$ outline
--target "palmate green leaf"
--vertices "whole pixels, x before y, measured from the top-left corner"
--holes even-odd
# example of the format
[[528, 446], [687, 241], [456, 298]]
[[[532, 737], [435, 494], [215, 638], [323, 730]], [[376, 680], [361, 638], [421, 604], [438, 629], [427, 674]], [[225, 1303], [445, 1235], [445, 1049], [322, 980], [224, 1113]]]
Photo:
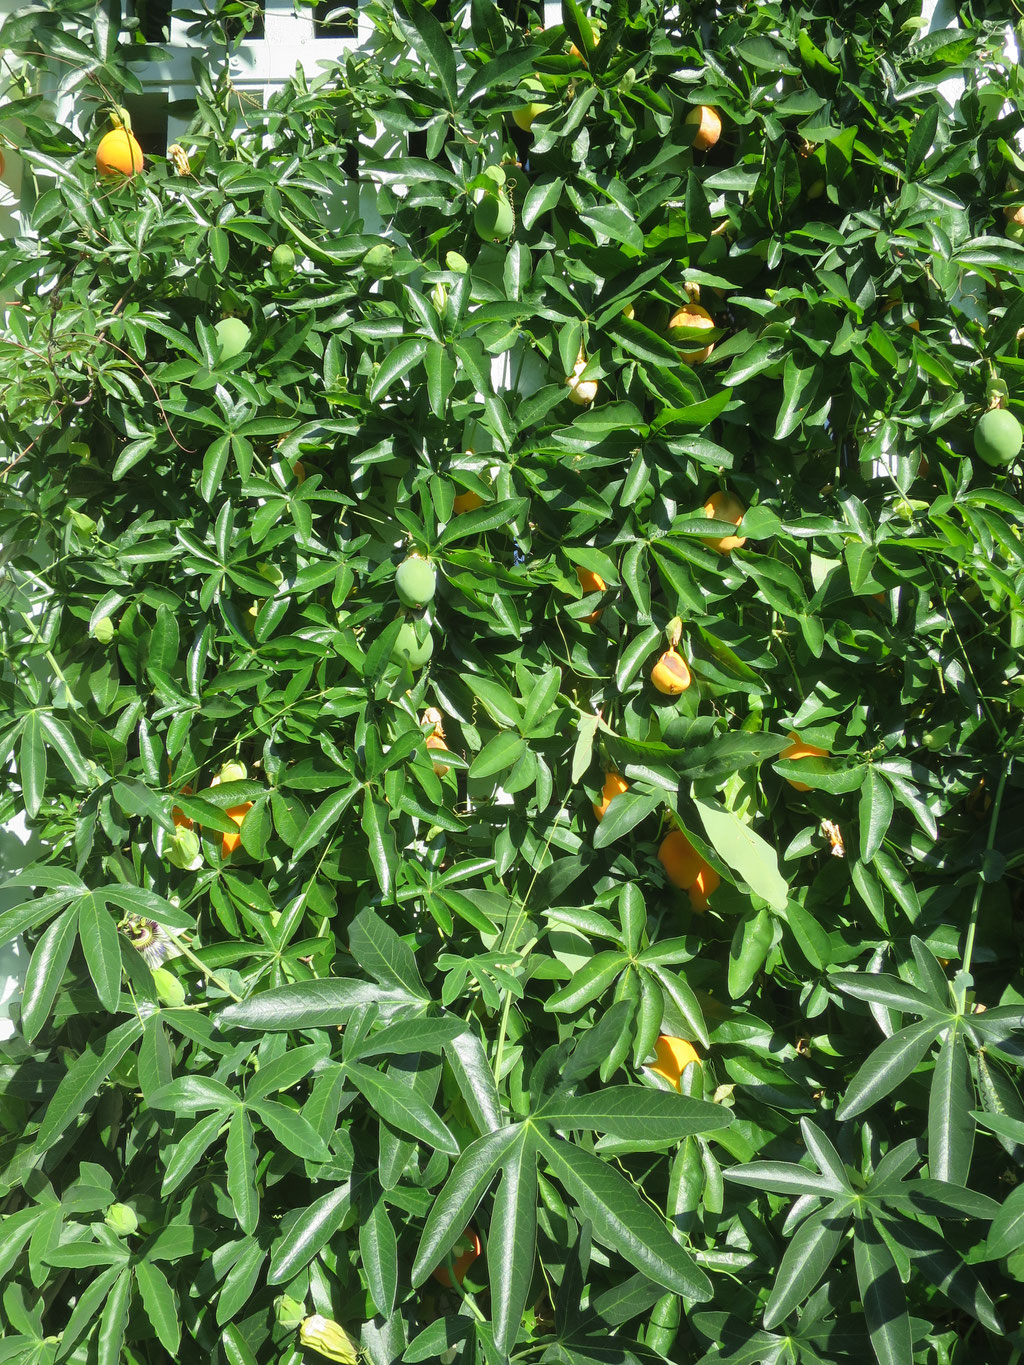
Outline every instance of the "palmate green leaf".
[[722, 1106], [676, 1094], [633, 1086], [612, 1086], [589, 1094], [574, 1096], [557, 1094], [535, 1114], [536, 1121], [552, 1122], [559, 1129], [594, 1130], [628, 1139], [659, 1139], [667, 1145], [694, 1134], [710, 1132], [729, 1126], [733, 1118], [731, 1112]]
[[328, 1161], [330, 1154], [327, 1145], [308, 1121], [301, 1115], [285, 1105], [262, 1098], [247, 1104], [247, 1108], [261, 1119], [287, 1151], [300, 1158], [311, 1161]]
[[905, 1292], [892, 1254], [869, 1218], [857, 1217], [854, 1230], [854, 1259], [858, 1284], [871, 1342], [878, 1365], [913, 1365], [913, 1342]]
[[223, 1330], [221, 1341], [228, 1365], [257, 1365], [256, 1359], [239, 1328], [232, 1324], [228, 1324]]
[[466, 1148], [453, 1167], [446, 1183], [432, 1206], [425, 1223], [411, 1273], [412, 1284], [415, 1289], [447, 1255], [470, 1221], [477, 1207], [503, 1164], [507, 1153], [517, 1136], [517, 1127], [511, 1126], [486, 1133]]
[[114, 920], [101, 899], [96, 893], [88, 893], [79, 903], [78, 932], [87, 966], [101, 1004], [110, 1013], [116, 1009], [120, 991], [121, 975], [121, 939]]
[[48, 1150], [78, 1116], [97, 1092], [109, 1074], [128, 1050], [142, 1036], [143, 1024], [139, 1019], [131, 1019], [102, 1038], [89, 1043], [82, 1054], [74, 1060], [47, 1106], [35, 1139], [36, 1151], [41, 1154]]
[[412, 951], [408, 945], [394, 929], [370, 909], [362, 911], [352, 922], [349, 931], [349, 943], [352, 954], [358, 964], [383, 987], [403, 991], [409, 996], [429, 1000]]
[[447, 1127], [427, 1104], [416, 1093], [395, 1081], [386, 1074], [354, 1062], [346, 1062], [346, 1074], [366, 1098], [374, 1112], [391, 1125], [441, 1151], [453, 1156], [459, 1155], [459, 1145]]
[[103, 1311], [108, 1295], [125, 1272], [120, 1263], [98, 1273], [80, 1294], [61, 1334], [61, 1350], [66, 1354], [70, 1353], [83, 1335], [97, 1319], [102, 1320]]
[[457, 1034], [446, 1046], [445, 1056], [468, 1110], [479, 1132], [495, 1131], [502, 1126], [501, 1103], [493, 1075], [482, 1043], [476, 1034], [467, 1029]]
[[333, 1236], [347, 1216], [351, 1203], [351, 1186], [349, 1181], [343, 1181], [308, 1207], [292, 1224], [273, 1246], [267, 1279], [270, 1285], [288, 1283], [314, 1258]]
[[942, 1028], [942, 1022], [930, 1018], [899, 1031], [882, 1043], [861, 1066], [848, 1087], [841, 1103], [836, 1111], [837, 1119], [844, 1120], [854, 1116], [889, 1094], [919, 1066]]
[[392, 1314], [398, 1285], [398, 1252], [396, 1236], [385, 1206], [382, 1192], [378, 1190], [368, 1209], [364, 1206], [359, 1224], [358, 1239], [362, 1266], [367, 1276], [370, 1293], [377, 1311], [386, 1318]]
[[164, 1173], [161, 1191], [165, 1196], [171, 1194], [200, 1162], [227, 1122], [227, 1111], [219, 1109], [194, 1125], [169, 1154]]
[[764, 1311], [764, 1325], [767, 1330], [777, 1326], [810, 1295], [827, 1271], [839, 1250], [849, 1219], [849, 1213], [831, 1205], [814, 1214], [801, 1225], [788, 1245], [778, 1270], [773, 1289]]
[[103, 1308], [97, 1335], [97, 1365], [120, 1365], [128, 1316], [133, 1280], [131, 1269], [126, 1268], [113, 1283]]
[[985, 1246], [986, 1259], [992, 1260], [1013, 1254], [1024, 1244], [1024, 1185], [1019, 1185], [1010, 1192], [992, 1222]]
[[27, 1040], [33, 1041], [49, 1017], [54, 999], [58, 991], [76, 939], [78, 924], [77, 911], [71, 907], [50, 924], [37, 943], [30, 961], [22, 996], [21, 1008], [22, 1030]]
[[580, 1010], [603, 994], [628, 964], [628, 956], [622, 952], [608, 950], [594, 955], [587, 964], [576, 973], [570, 983], [550, 996], [545, 1008], [554, 1012], [572, 1012]]
[[135, 1272], [144, 1310], [162, 1345], [172, 1356], [176, 1355], [180, 1344], [181, 1330], [175, 1293], [162, 1270], [152, 1263], [142, 1260], [136, 1265]]
[[780, 1193], [817, 1198], [833, 1197], [845, 1192], [846, 1186], [828, 1175], [814, 1172], [792, 1163], [763, 1160], [725, 1169], [723, 1173], [726, 1179], [756, 1188]]
[[861, 861], [870, 863], [881, 846], [890, 826], [894, 810], [894, 803], [891, 789], [877, 769], [869, 766], [862, 786], [858, 812]]
[[229, 1123], [226, 1148], [227, 1166], [227, 1188], [238, 1223], [243, 1232], [250, 1234], [255, 1230], [259, 1217], [259, 1193], [255, 1182], [256, 1158], [251, 1121], [243, 1108], [239, 1107], [232, 1114]]
[[990, 1296], [973, 1271], [943, 1236], [921, 1222], [903, 1219], [898, 1222], [886, 1220], [886, 1231], [889, 1237], [910, 1254], [914, 1273], [926, 1276], [950, 1302], [975, 1318], [992, 1332], [1001, 1333], [1004, 1328]]
[[296, 982], [252, 997], [240, 1004], [228, 1006], [220, 1012], [216, 1023], [219, 1028], [242, 1028], [258, 1031], [279, 1031], [325, 1029], [343, 1025], [353, 1011], [373, 1003], [385, 1014], [423, 1002], [400, 987], [391, 989], [354, 979], [338, 977], [324, 980]]
[[970, 1172], [975, 1133], [975, 1122], [971, 1115], [976, 1100], [965, 1039], [960, 1028], [951, 1027], [944, 1037], [930, 1085], [928, 1121], [928, 1149], [930, 1174], [936, 1179], [966, 1186]]
[[595, 1236], [658, 1284], [693, 1301], [704, 1302], [712, 1295], [711, 1283], [685, 1250], [667, 1231], [664, 1222], [613, 1167], [585, 1150], [563, 1141], [538, 1134], [539, 1153], [584, 1214], [593, 1224]]
[[516, 1140], [505, 1153], [501, 1180], [495, 1197], [487, 1248], [488, 1275], [494, 1301], [492, 1320], [495, 1342], [499, 1351], [510, 1354], [522, 1325], [535, 1267], [537, 1224], [537, 1145], [530, 1127], [521, 1124]]
[[253, 1238], [246, 1238], [241, 1251], [225, 1278], [217, 1302], [216, 1319], [219, 1326], [238, 1314], [251, 1297], [267, 1254], [266, 1248]]

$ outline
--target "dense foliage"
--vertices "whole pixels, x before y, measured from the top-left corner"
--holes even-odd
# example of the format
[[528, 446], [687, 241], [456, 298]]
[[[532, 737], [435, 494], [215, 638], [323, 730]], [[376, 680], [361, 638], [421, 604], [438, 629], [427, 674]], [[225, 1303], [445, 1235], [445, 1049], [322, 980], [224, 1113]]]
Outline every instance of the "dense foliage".
[[[136, 109], [152, 42], [93, 3], [55, 0], [0, 30], [10, 81], [0, 127], [8, 168], [20, 161], [29, 234], [0, 244], [3, 600], [0, 821], [23, 811], [45, 852], [6, 889], [0, 942], [22, 935], [32, 953], [14, 1037], [0, 1045], [0, 1361], [276, 1363], [352, 1357], [351, 1337], [376, 1365], [423, 1361], [928, 1363], [1019, 1361], [1024, 1267], [1019, 731], [1024, 575], [1019, 469], [973, 437], [985, 409], [1013, 407], [1024, 324], [1024, 254], [1008, 215], [1021, 203], [1020, 71], [1004, 58], [1003, 6], [965, 8], [959, 30], [925, 33], [914, 6], [594, 0], [545, 31], [528, 3], [372, 3], [373, 45], [261, 102], [234, 89], [216, 43], [239, 41], [255, 7], [226, 2], [195, 28], [211, 59], [195, 62], [195, 118], [178, 154], [150, 145], [139, 175], [96, 175], [106, 105]], [[696, 150], [686, 114], [704, 104], [722, 116], [718, 143]], [[572, 373], [596, 398], [570, 402]]]

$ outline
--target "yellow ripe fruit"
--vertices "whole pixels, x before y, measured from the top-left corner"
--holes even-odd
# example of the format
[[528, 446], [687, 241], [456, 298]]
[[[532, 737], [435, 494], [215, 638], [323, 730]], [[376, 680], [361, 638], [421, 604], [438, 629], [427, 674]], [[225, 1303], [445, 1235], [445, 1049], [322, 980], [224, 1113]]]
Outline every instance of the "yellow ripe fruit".
[[655, 1045], [656, 1061], [648, 1069], [653, 1073], [662, 1077], [679, 1091], [682, 1074], [688, 1065], [694, 1064], [701, 1065], [701, 1058], [693, 1044], [687, 1040], [663, 1034], [658, 1037]]
[[111, 130], [102, 137], [97, 147], [95, 158], [97, 171], [103, 176], [116, 177], [130, 177], [143, 169], [144, 161], [142, 150], [133, 133], [127, 129], [120, 127]]
[[674, 649], [669, 649], [662, 654], [651, 673], [651, 679], [655, 687], [665, 695], [677, 696], [689, 688], [692, 682], [692, 676], [686, 660]]
[[[674, 312], [669, 321], [669, 337], [671, 341], [674, 328], [695, 328], [705, 330], [714, 329], [715, 323], [710, 313], [701, 305], [689, 302]], [[680, 351], [680, 358], [691, 365], [695, 365], [707, 360], [714, 348], [714, 342], [709, 342], [704, 348], [691, 351]], [[672, 344], [692, 345], [692, 341]]]
[[600, 803], [593, 803], [593, 809], [598, 822], [602, 820], [615, 796], [625, 793], [628, 789], [628, 784], [617, 772], [609, 771], [606, 775], [602, 791], [602, 799]]
[[684, 121], [685, 125], [694, 128], [692, 143], [694, 149], [703, 151], [712, 148], [718, 141], [722, 131], [721, 117], [713, 107], [701, 105], [690, 110]]
[[581, 355], [575, 363], [572, 374], [566, 377], [565, 382], [569, 389], [569, 398], [576, 405], [585, 406], [593, 402], [597, 395], [599, 387], [597, 379], [580, 380], [580, 376], [588, 363], [585, 357]]
[[[732, 492], [714, 491], [703, 504], [703, 510], [709, 518], [738, 525], [747, 510], [744, 505]], [[701, 537], [704, 544], [722, 554], [726, 554], [746, 544], [746, 537], [727, 535], [722, 537]]]

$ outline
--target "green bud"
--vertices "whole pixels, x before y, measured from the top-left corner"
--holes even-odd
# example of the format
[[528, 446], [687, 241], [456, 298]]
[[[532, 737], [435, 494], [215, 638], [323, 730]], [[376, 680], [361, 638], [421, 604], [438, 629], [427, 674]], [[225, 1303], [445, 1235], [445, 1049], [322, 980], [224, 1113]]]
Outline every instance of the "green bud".
[[393, 272], [393, 259], [395, 251], [394, 247], [385, 243], [378, 243], [367, 251], [363, 258], [362, 265], [367, 274], [374, 278], [379, 279], [389, 278]]
[[133, 1208], [129, 1205], [122, 1203], [114, 1203], [107, 1210], [104, 1221], [107, 1227], [118, 1236], [127, 1236], [135, 1233], [138, 1229], [138, 1218]]
[[345, 1365], [354, 1365], [358, 1356], [358, 1346], [338, 1323], [319, 1314], [313, 1314], [301, 1323], [299, 1331], [299, 1339], [301, 1347], [313, 1349], [331, 1361], [341, 1362]]
[[294, 1330], [300, 1327], [306, 1316], [306, 1311], [304, 1303], [298, 1301], [288, 1295], [281, 1295], [275, 1301], [275, 1313], [278, 1324], [286, 1330]]
[[110, 617], [104, 617], [97, 621], [91, 632], [92, 636], [98, 641], [103, 644], [109, 644], [113, 639], [116, 633], [116, 628]]
[[448, 292], [446, 287], [442, 284], [438, 282], [433, 288], [431, 292], [431, 300], [434, 307], [438, 314], [443, 314], [447, 305], [448, 297]]
[[152, 971], [154, 983], [160, 1003], [169, 1008], [179, 1008], [185, 1005], [186, 999], [186, 991], [180, 980], [166, 968], [158, 967]]
[[68, 509], [67, 516], [79, 533], [86, 536], [92, 536], [95, 532], [97, 523], [89, 516], [74, 509]]
[[165, 844], [165, 856], [172, 865], [183, 870], [189, 870], [200, 855], [200, 840], [193, 830], [179, 826]]

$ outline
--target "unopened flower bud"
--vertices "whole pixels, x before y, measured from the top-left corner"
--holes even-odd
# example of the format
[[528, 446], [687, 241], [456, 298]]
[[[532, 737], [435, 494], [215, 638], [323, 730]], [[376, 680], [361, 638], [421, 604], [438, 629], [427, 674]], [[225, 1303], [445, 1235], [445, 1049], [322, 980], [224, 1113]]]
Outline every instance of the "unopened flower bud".
[[179, 1008], [185, 1005], [186, 999], [186, 991], [181, 981], [171, 972], [167, 968], [158, 967], [153, 970], [153, 979], [159, 1001], [164, 1005], [170, 1008]]
[[278, 1324], [286, 1330], [294, 1330], [300, 1327], [306, 1316], [306, 1309], [304, 1303], [298, 1301], [288, 1295], [281, 1295], [275, 1301], [275, 1313]]
[[358, 1346], [338, 1323], [319, 1314], [314, 1314], [303, 1321], [300, 1326], [299, 1337], [300, 1345], [314, 1350], [330, 1360], [340, 1362], [344, 1365], [354, 1365], [358, 1356]]
[[183, 870], [191, 870], [201, 862], [199, 837], [192, 830], [178, 825], [173, 836], [167, 839], [164, 848], [165, 857], [172, 865]]
[[107, 1227], [118, 1236], [127, 1236], [135, 1233], [138, 1229], [138, 1219], [133, 1207], [123, 1203], [114, 1203], [107, 1209], [104, 1220]]
[[92, 629], [92, 636], [98, 641], [103, 644], [109, 644], [113, 639], [116, 633], [116, 628], [110, 617], [103, 617], [98, 620]]

